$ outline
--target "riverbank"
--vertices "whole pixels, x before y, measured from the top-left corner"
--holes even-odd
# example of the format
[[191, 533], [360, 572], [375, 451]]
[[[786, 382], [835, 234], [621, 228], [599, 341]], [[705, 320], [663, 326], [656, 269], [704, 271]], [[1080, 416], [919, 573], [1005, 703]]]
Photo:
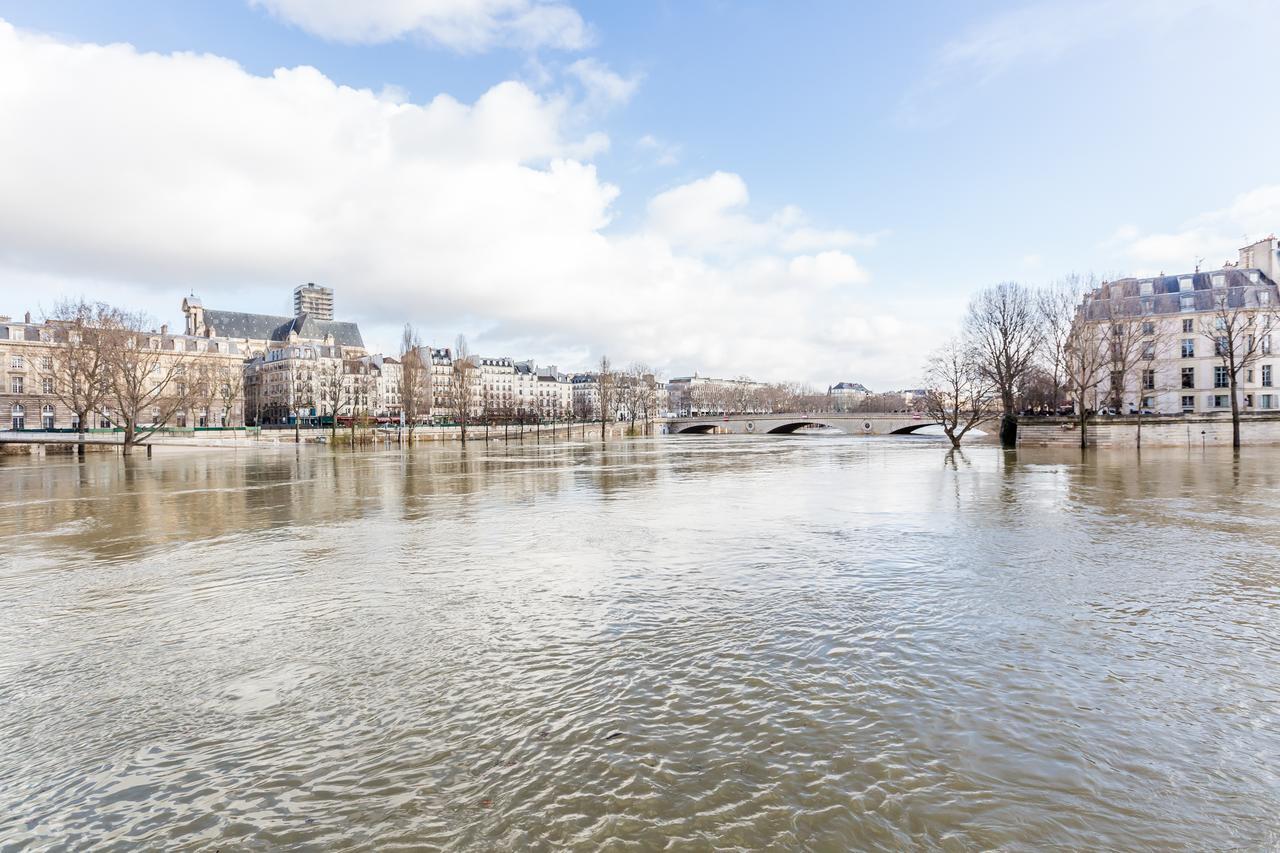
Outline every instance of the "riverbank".
[[[1093, 417], [1087, 425], [1087, 446], [1102, 449], [1137, 449], [1140, 443], [1143, 448], [1166, 447], [1196, 448], [1222, 446], [1230, 447], [1232, 442], [1232, 421], [1228, 412], [1210, 414], [1145, 416]], [[1029, 447], [1080, 447], [1080, 429], [1075, 418], [1023, 418], [1019, 420], [1018, 445]], [[1241, 415], [1241, 440], [1243, 445], [1271, 446], [1280, 445], [1280, 413]]]

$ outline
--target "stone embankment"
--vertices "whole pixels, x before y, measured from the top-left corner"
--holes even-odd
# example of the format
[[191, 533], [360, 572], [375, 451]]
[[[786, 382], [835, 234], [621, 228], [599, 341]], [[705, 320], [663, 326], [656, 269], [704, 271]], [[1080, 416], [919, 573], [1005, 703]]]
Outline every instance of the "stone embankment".
[[[1175, 416], [1147, 416], [1140, 419], [1141, 447], [1230, 447], [1232, 442], [1232, 425], [1229, 413]], [[1023, 417], [1019, 420], [1018, 441], [1019, 446], [1052, 447], [1080, 447], [1079, 426], [1075, 419]], [[1131, 449], [1139, 446], [1139, 420], [1136, 416], [1114, 417], [1101, 416], [1089, 419], [1088, 431], [1088, 446], [1106, 449]], [[1280, 414], [1245, 414], [1241, 419], [1241, 442], [1245, 445], [1280, 445]]]

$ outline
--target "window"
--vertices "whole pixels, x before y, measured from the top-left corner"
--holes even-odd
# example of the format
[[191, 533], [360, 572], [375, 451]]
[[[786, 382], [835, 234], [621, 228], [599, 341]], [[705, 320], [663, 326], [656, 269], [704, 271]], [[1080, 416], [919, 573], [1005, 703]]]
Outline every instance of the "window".
[[1230, 406], [1228, 395], [1212, 395], [1210, 398], [1210, 403], [1212, 408], [1219, 409], [1229, 408]]
[[1214, 329], [1220, 331], [1226, 329], [1227, 325], [1226, 318], [1219, 316], [1214, 319]]
[[45, 405], [42, 409], [42, 428], [45, 430], [52, 430], [55, 426], [55, 411], [53, 405]]
[[1195, 386], [1195, 369], [1192, 367], [1188, 367], [1181, 370], [1181, 387], [1185, 389], [1193, 389]]
[[1220, 288], [1225, 286], [1225, 275], [1221, 273], [1217, 273], [1212, 276], [1212, 284], [1213, 288]]
[[25, 409], [21, 404], [13, 403], [11, 409], [11, 429], [16, 431], [25, 429]]
[[1224, 388], [1229, 387], [1229, 381], [1227, 367], [1219, 365], [1214, 367], [1214, 388]]
[[1193, 279], [1190, 277], [1179, 278], [1179, 291], [1183, 293], [1191, 292], [1193, 289]]
[[1261, 365], [1261, 383], [1263, 387], [1272, 387], [1273, 385], [1272, 364]]
[[1155, 324], [1151, 321], [1144, 321], [1142, 325], [1142, 334], [1145, 336], [1149, 336], [1155, 334]]
[[1254, 395], [1250, 394], [1246, 394], [1244, 399], [1245, 407], [1248, 408], [1253, 408]]
[[45, 371], [51, 371], [53, 368], [53, 360], [51, 356], [44, 356], [41, 360], [41, 369]]
[[1260, 407], [1264, 409], [1271, 409], [1275, 407], [1275, 396], [1270, 394], [1264, 394], [1260, 396]]
[[54, 394], [54, 380], [48, 377], [42, 378], [42, 393], [47, 395], [48, 394]]
[[18, 355], [15, 355], [11, 357], [10, 365], [11, 369], [18, 370], [24, 369], [24, 360], [22, 356]]
[[1144, 390], [1153, 390], [1155, 387], [1155, 371], [1152, 369], [1147, 369], [1142, 371], [1142, 386]]
[[1193, 311], [1195, 310], [1195, 303], [1194, 296], [1188, 295], [1180, 296], [1180, 310], [1184, 312]]
[[1183, 395], [1181, 398], [1181, 407], [1184, 413], [1194, 411], [1194, 395]]
[[1143, 347], [1141, 357], [1145, 360], [1151, 360], [1155, 358], [1155, 346], [1154, 342], [1146, 342]]
[[1151, 296], [1153, 293], [1153, 281], [1149, 280], [1139, 281], [1140, 295], [1143, 296]]
[[1218, 337], [1215, 342], [1215, 354], [1219, 356], [1224, 356], [1228, 354], [1228, 339], [1225, 337]]
[[1254, 381], [1255, 371], [1251, 368], [1246, 370], [1245, 380], [1247, 383], [1251, 383]]
[[1190, 333], [1194, 331], [1194, 321], [1190, 319], [1184, 319], [1182, 322], [1182, 329], [1183, 333]]
[[1269, 291], [1262, 291], [1258, 293], [1258, 301], [1260, 306], [1269, 306], [1271, 301]]
[[1144, 410], [1152, 410], [1154, 407], [1154, 398], [1151, 396], [1144, 396], [1141, 400], [1141, 408]]
[[1271, 334], [1266, 334], [1261, 337], [1260, 342], [1260, 352], [1265, 355], [1269, 355], [1272, 350]]
[[23, 377], [11, 377], [11, 394], [24, 394], [24, 381]]
[[1183, 358], [1191, 358], [1195, 357], [1195, 343], [1194, 339], [1183, 339], [1181, 343], [1181, 354]]

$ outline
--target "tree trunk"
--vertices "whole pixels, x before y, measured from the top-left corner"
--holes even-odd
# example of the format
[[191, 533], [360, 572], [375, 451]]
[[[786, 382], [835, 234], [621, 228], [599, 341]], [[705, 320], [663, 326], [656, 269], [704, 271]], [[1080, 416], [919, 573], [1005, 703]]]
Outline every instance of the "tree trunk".
[[1010, 411], [1007, 411], [1002, 415], [999, 434], [1002, 446], [1007, 448], [1016, 447], [1018, 423], [1017, 416]]
[[135, 428], [131, 418], [127, 418], [124, 430], [122, 450], [122, 455], [126, 456], [131, 455], [135, 439]]
[[1238, 396], [1237, 379], [1236, 371], [1233, 370], [1231, 374], [1230, 388], [1231, 396], [1232, 436], [1232, 448], [1237, 450], [1241, 447], [1240, 424], [1240, 417]]
[[1085, 407], [1080, 404], [1078, 416], [1080, 435], [1080, 446], [1081, 450], [1087, 450], [1087, 413]]
[[86, 451], [85, 439], [86, 429], [85, 425], [88, 413], [79, 414], [77, 422], [77, 434], [78, 438], [77, 451], [78, 457], [83, 461]]

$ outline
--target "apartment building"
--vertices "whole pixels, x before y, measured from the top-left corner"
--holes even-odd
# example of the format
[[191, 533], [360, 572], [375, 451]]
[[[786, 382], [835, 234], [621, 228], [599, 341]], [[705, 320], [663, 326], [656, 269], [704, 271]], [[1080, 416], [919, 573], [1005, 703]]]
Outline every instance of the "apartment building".
[[1225, 412], [1231, 409], [1229, 368], [1224, 358], [1227, 324], [1238, 324], [1236, 354], [1252, 352], [1239, 377], [1238, 402], [1242, 411], [1280, 411], [1280, 359], [1273, 348], [1280, 342], [1280, 291], [1276, 288], [1280, 269], [1280, 247], [1274, 235], [1240, 249], [1238, 262], [1216, 270], [1109, 281], [1087, 295], [1080, 309], [1081, 320], [1102, 327], [1099, 337], [1109, 333], [1116, 341], [1132, 327], [1138, 336], [1134, 369], [1115, 372], [1098, 387], [1092, 407], [1103, 408], [1119, 396], [1124, 412], [1142, 410], [1160, 414]]
[[[78, 416], [65, 405], [58, 383], [65, 380], [66, 354], [77, 332], [70, 324], [52, 320], [33, 322], [29, 311], [20, 322], [0, 315], [0, 367], [3, 371], [3, 382], [0, 386], [0, 427], [11, 429], [78, 429]], [[156, 365], [168, 376], [167, 365], [176, 361], [175, 372], [182, 376], [174, 381], [171, 396], [185, 398], [186, 404], [175, 412], [172, 426], [235, 426], [243, 423], [243, 397], [240, 376], [244, 356], [237, 341], [219, 337], [172, 334], [162, 325], [158, 331], [136, 333], [137, 346], [157, 352]], [[109, 428], [119, 422], [119, 416], [109, 399], [92, 416], [87, 428]]]

